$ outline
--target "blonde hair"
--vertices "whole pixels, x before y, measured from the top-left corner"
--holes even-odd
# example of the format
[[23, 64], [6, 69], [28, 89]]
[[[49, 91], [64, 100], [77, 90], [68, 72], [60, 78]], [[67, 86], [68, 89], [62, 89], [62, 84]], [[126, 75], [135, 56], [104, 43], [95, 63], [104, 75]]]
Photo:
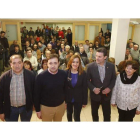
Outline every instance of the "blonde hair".
[[115, 58], [111, 57], [108, 59], [108, 62], [115, 64]]

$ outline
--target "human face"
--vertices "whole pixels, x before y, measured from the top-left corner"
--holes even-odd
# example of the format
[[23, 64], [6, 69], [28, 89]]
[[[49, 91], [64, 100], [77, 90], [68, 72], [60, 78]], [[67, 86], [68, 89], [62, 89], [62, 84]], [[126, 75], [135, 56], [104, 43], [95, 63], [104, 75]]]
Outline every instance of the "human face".
[[5, 33], [3, 33], [2, 32], [1, 37], [4, 37], [5, 35]]
[[47, 44], [49, 45], [47, 46], [49, 50], [52, 49], [52, 45], [51, 44]]
[[102, 33], [99, 33], [100, 38], [102, 35]]
[[66, 47], [65, 50], [67, 53], [70, 49]]
[[12, 63], [11, 61], [10, 65], [14, 73], [19, 74], [20, 74], [23, 69], [23, 63], [21, 59], [19, 58], [15, 58], [13, 55], [12, 59]]
[[125, 69], [125, 71], [128, 77], [129, 75], [131, 77], [132, 76], [134, 72], [135, 72], [137, 71], [132, 68], [132, 65], [128, 65]]
[[49, 59], [47, 65], [48, 63], [48, 68], [50, 71], [50, 72], [55, 74], [58, 70], [59, 63], [57, 58], [51, 58], [53, 59]]
[[64, 47], [64, 45], [62, 43], [61, 46], [62, 50]]
[[84, 52], [84, 48], [82, 47], [80, 47], [80, 52], [83, 53]]
[[25, 63], [24, 62], [24, 67], [25, 69], [30, 70], [30, 65], [29, 65]]
[[126, 53], [127, 56], [128, 54], [129, 56], [130, 52], [127, 48]]
[[89, 43], [89, 41], [86, 41], [86, 45], [90, 44]]
[[94, 43], [96, 44], [97, 47], [99, 43], [98, 42]]
[[101, 52], [96, 52], [96, 63], [102, 65], [104, 64], [105, 60], [107, 57], [108, 56], [103, 56], [105, 55]]
[[31, 51], [27, 51], [27, 56], [28, 58], [32, 57], [32, 52]]
[[19, 51], [19, 47], [15, 47], [15, 51], [18, 52]]
[[74, 58], [72, 64], [71, 63], [72, 69], [73, 70], [78, 70], [79, 64], [79, 59], [78, 58]]
[[46, 51], [45, 54], [47, 59], [50, 55], [52, 53], [50, 51]]
[[37, 45], [34, 45], [33, 48], [36, 49], [37, 49]]
[[47, 62], [43, 63], [43, 70], [46, 70], [47, 68], [47, 63], [45, 63]]
[[133, 47], [136, 52], [138, 50], [138, 46], [137, 45], [133, 45], [135, 46]]
[[78, 42], [75, 42], [75, 45], [78, 46]]
[[91, 47], [89, 51], [92, 52], [93, 50]]
[[14, 41], [13, 44], [16, 45], [17, 45], [17, 41]]
[[27, 46], [29, 46], [29, 42], [27, 40], [26, 45]]

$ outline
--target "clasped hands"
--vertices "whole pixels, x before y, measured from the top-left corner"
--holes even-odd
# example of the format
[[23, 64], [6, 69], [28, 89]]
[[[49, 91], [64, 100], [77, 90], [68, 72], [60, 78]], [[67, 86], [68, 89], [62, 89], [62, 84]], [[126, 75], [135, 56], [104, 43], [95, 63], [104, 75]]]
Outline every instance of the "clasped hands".
[[[102, 90], [102, 94], [108, 94], [111, 90], [108, 88], [104, 88], [106, 89]], [[101, 90], [101, 88], [96, 88], [92, 91], [96, 94], [99, 94]]]

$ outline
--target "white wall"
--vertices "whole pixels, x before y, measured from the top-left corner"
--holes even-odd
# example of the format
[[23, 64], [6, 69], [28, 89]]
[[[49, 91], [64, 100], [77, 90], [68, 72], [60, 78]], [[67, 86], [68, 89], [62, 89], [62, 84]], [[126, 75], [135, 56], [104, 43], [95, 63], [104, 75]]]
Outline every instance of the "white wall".
[[58, 26], [58, 27], [62, 29], [62, 27], [66, 27], [64, 28], [67, 29], [70, 27], [72, 31], [72, 25], [74, 24], [54, 24], [54, 27]]
[[140, 45], [140, 25], [135, 25], [134, 35], [133, 40], [134, 42]]
[[129, 26], [129, 30], [127, 40], [131, 39], [132, 31], [132, 26]]
[[107, 24], [101, 24], [101, 27], [103, 31], [103, 35], [106, 31], [107, 29]]

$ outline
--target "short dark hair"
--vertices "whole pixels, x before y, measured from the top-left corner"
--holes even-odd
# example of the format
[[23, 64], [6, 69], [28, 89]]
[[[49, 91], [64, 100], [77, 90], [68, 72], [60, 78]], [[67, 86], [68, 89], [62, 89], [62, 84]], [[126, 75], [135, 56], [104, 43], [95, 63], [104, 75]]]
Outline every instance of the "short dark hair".
[[132, 69], [137, 70], [139, 69], [139, 65], [137, 61], [133, 60], [130, 61], [130, 60], [126, 62], [125, 67], [125, 68], [129, 65], [133, 66], [132, 67]]
[[131, 39], [130, 39], [128, 40], [133, 40]]
[[89, 43], [89, 40], [85, 40], [85, 42], [88, 41]]
[[28, 60], [26, 60], [22, 63], [25, 64], [29, 65], [31, 70], [33, 70], [32, 63]]
[[57, 54], [51, 54], [49, 58], [47, 59], [49, 60], [55, 58], [57, 58], [59, 63], [59, 58]]
[[14, 45], [14, 48], [17, 47], [19, 48], [19, 45]]
[[31, 51], [32, 53], [32, 49], [29, 47], [27, 47], [26, 52]]
[[96, 50], [98, 51], [95, 52], [100, 52], [104, 54], [104, 56], [107, 56], [107, 52], [106, 48], [102, 47]]

